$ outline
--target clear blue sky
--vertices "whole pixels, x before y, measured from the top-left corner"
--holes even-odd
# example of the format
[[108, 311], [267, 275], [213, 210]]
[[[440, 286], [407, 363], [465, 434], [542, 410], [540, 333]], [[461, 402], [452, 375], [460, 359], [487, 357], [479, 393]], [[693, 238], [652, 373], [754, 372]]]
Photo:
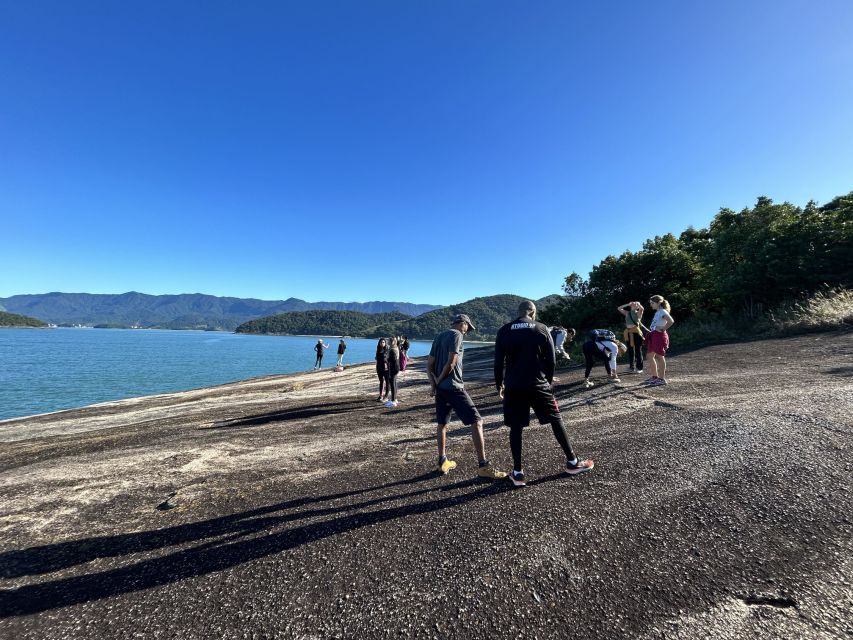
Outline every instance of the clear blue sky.
[[56, 2], [0, 0], [0, 296], [53, 291], [108, 293], [204, 293], [269, 299], [392, 300], [445, 304], [506, 291], [536, 297], [559, 291], [565, 274], [584, 273], [608, 254], [638, 249], [647, 237], [707, 224], [721, 206], [741, 209], [761, 195], [802, 205], [812, 198], [822, 202], [853, 189], [853, 1], [610, 2], [604, 3], [468, 1], [204, 2]]

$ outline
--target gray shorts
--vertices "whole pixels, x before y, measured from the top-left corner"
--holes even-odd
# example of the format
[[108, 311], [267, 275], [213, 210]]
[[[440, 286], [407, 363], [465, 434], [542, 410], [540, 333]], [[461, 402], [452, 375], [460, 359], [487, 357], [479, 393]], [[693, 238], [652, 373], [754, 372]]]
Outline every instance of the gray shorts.
[[450, 411], [453, 410], [464, 425], [472, 425], [478, 422], [482, 419], [477, 408], [468, 394], [464, 389], [447, 389], [437, 388], [435, 397], [436, 417], [437, 423], [440, 425], [448, 424], [450, 420]]

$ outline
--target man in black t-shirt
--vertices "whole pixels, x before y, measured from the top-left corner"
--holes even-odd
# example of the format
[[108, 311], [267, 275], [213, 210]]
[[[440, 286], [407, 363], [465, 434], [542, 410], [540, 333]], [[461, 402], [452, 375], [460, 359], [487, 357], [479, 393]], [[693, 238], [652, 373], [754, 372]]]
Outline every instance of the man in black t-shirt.
[[337, 366], [342, 366], [343, 357], [346, 350], [347, 346], [344, 340], [340, 339], [337, 351], [338, 358], [337, 362]]
[[494, 371], [496, 388], [503, 401], [504, 421], [510, 429], [510, 443], [515, 467], [509, 477], [515, 486], [526, 486], [522, 462], [522, 429], [529, 424], [531, 407], [541, 424], [550, 423], [555, 437], [566, 455], [566, 474], [575, 475], [593, 470], [594, 464], [592, 460], [580, 460], [574, 453], [567, 437], [558, 405], [553, 393], [553, 379], [556, 362], [554, 344], [548, 329], [545, 325], [536, 321], [536, 308], [534, 302], [526, 301], [519, 306], [517, 319], [503, 326], [498, 332], [495, 345]]

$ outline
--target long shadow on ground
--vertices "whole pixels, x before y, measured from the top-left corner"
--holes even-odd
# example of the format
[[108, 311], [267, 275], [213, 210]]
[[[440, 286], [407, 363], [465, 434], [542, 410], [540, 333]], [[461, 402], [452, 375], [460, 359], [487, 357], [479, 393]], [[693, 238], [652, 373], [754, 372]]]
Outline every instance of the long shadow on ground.
[[[400, 518], [429, 513], [491, 497], [511, 489], [507, 483], [483, 484], [475, 478], [447, 485], [429, 487], [349, 504], [278, 514], [280, 512], [396, 486], [403, 486], [425, 481], [436, 474], [425, 474], [417, 477], [371, 488], [317, 497], [306, 497], [200, 522], [157, 530], [65, 542], [0, 554], [3, 577], [17, 577], [47, 573], [88, 562], [94, 559], [160, 549], [189, 542], [201, 542], [198, 546], [111, 570], [58, 579], [8, 590], [0, 591], [0, 618], [32, 614], [121, 594], [138, 591], [230, 568], [240, 564], [350, 531]], [[393, 501], [414, 499], [435, 492], [439, 494], [474, 488], [466, 492], [413, 504], [406, 504], [370, 511], [364, 509]], [[283, 530], [276, 530], [287, 523], [331, 515], [335, 517]]]
[[375, 403], [369, 404], [361, 398], [337, 402], [327, 402], [309, 405], [302, 405], [298, 408], [252, 415], [218, 422], [198, 429], [204, 430], [260, 426], [271, 423], [305, 419], [325, 415], [331, 415], [361, 411], [375, 410]]

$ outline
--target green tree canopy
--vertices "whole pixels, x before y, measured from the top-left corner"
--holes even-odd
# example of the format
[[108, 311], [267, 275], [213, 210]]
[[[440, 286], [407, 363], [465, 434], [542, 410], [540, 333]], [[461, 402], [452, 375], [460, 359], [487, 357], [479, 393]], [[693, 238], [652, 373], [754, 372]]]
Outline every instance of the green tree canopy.
[[721, 209], [706, 229], [687, 229], [678, 236], [668, 234], [645, 241], [640, 251], [608, 256], [592, 268], [587, 281], [575, 272], [566, 277], [564, 288], [565, 297], [542, 316], [544, 321], [582, 328], [618, 325], [620, 319], [614, 307], [632, 300], [646, 301], [650, 295], [661, 294], [671, 303], [674, 315], [683, 319], [701, 312], [722, 313], [744, 313], [753, 319], [772, 306], [828, 286], [853, 287], [853, 196], [852, 192], [820, 207], [810, 201], [803, 209], [789, 203], [776, 204], [766, 196], [759, 197], [754, 207], [735, 212], [730, 209]]

